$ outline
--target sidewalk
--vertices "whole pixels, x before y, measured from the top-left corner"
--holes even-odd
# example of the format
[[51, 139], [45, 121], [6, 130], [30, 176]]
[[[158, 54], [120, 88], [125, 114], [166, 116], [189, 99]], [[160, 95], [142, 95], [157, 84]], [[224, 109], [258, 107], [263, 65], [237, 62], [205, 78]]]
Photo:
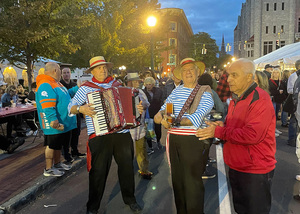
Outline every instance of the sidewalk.
[[[1, 185], [0, 190], [0, 214], [5, 213], [13, 213], [32, 200], [33, 200], [49, 186], [55, 182], [59, 182], [70, 176], [74, 171], [86, 163], [85, 158], [81, 158], [74, 161], [71, 170], [66, 172], [64, 176], [60, 177], [44, 177], [43, 172], [45, 165], [43, 138], [36, 138], [34, 143], [32, 143], [34, 137], [29, 137], [22, 146], [17, 149], [13, 154], [0, 154], [0, 181]], [[78, 147], [80, 152], [85, 153], [86, 151], [86, 147], [87, 133], [85, 127], [81, 132], [79, 139], [79, 143]]]

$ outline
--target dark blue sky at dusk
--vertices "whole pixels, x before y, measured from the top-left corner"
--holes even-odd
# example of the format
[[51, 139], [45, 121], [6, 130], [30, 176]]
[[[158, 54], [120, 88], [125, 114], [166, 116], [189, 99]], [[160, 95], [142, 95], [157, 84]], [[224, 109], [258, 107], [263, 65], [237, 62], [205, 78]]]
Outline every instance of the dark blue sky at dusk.
[[233, 46], [234, 36], [234, 29], [237, 24], [237, 20], [241, 10], [242, 4], [247, 0], [159, 0], [159, 3], [161, 3], [161, 8], [178, 8], [183, 9], [191, 26], [194, 33], [195, 34], [199, 32], [206, 32], [211, 35], [211, 38], [215, 39], [218, 46], [221, 47], [222, 40], [222, 36], [224, 33], [225, 45], [228, 43]]

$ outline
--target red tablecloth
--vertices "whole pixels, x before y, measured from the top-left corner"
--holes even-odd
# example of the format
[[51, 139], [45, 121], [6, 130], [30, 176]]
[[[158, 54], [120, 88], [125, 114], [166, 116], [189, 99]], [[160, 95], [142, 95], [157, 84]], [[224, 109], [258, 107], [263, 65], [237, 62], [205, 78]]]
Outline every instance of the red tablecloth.
[[11, 116], [15, 115], [22, 114], [34, 111], [38, 110], [37, 109], [35, 106], [31, 105], [19, 105], [16, 107], [8, 107], [6, 111], [6, 108], [1, 108], [0, 111], [0, 118]]

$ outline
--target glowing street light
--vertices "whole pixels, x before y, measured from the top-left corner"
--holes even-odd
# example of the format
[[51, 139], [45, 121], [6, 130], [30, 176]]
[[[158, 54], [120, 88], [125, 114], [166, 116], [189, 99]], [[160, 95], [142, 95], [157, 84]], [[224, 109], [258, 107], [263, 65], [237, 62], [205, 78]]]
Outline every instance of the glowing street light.
[[151, 16], [147, 18], [147, 23], [150, 28], [151, 39], [150, 44], [151, 42], [150, 46], [151, 44], [151, 70], [154, 71], [154, 47], [153, 34], [152, 29], [156, 24], [157, 20], [156, 17], [152, 16]]
[[151, 16], [147, 18], [147, 23], [149, 27], [154, 27], [155, 26], [157, 21], [156, 17], [152, 16]]

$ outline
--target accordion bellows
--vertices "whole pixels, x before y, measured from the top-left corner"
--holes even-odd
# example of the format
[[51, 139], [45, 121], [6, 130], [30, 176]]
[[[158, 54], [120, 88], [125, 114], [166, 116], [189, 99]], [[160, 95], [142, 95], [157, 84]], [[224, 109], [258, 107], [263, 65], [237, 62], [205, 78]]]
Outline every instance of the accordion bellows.
[[96, 136], [103, 135], [113, 133], [123, 129], [133, 128], [140, 124], [140, 116], [136, 106], [139, 103], [138, 90], [133, 88], [125, 87], [114, 87], [106, 89], [101, 89], [97, 91], [93, 92], [87, 94], [88, 103], [92, 103], [95, 110], [98, 113], [92, 118], [95, 131]]

